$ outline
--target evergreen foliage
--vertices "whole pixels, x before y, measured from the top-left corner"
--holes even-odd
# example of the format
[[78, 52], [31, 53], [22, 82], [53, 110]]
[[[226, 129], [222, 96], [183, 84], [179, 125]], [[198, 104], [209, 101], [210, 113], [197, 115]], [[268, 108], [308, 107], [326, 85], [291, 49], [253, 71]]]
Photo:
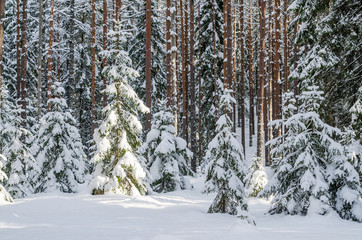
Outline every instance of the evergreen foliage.
[[53, 86], [54, 97], [48, 101], [52, 109], [40, 119], [40, 125], [38, 134], [33, 146], [35, 155], [38, 163], [42, 170], [37, 180], [36, 192], [44, 192], [59, 191], [68, 193], [77, 192], [80, 183], [84, 183], [85, 165], [85, 159], [84, 148], [82, 144], [76, 121], [68, 110], [68, 107], [64, 98], [64, 88], [60, 86], [60, 82], [56, 82]]
[[[215, 86], [214, 79], [216, 76], [216, 87], [218, 96], [222, 96], [223, 86], [223, 77], [222, 73], [223, 65], [223, 15], [222, 8], [219, 7], [222, 1], [215, 0], [215, 26], [216, 32], [215, 34], [216, 54], [214, 54], [214, 43], [213, 20], [213, 1], [207, 0], [200, 0], [201, 10], [200, 17], [201, 15], [200, 25], [197, 25], [196, 29], [197, 35], [200, 34], [200, 42], [198, 37], [195, 42], [195, 53], [199, 53], [201, 50], [201, 57], [197, 60], [196, 65], [200, 72], [202, 92], [198, 93], [202, 95], [201, 112], [198, 113], [201, 119], [203, 128], [203, 136], [202, 149], [206, 148], [209, 141], [215, 136], [216, 120], [218, 116], [216, 116], [217, 99], [215, 97]], [[214, 68], [214, 60], [216, 57], [216, 71]]]
[[205, 193], [217, 192], [217, 195], [207, 213], [227, 213], [232, 215], [236, 215], [241, 212], [241, 217], [247, 217], [248, 206], [246, 202], [245, 185], [245, 177], [248, 170], [245, 161], [241, 144], [236, 139], [235, 133], [232, 132], [232, 128], [233, 124], [227, 113], [231, 108], [232, 104], [235, 100], [231, 97], [230, 93], [226, 89], [226, 94], [221, 97], [220, 104], [225, 112], [217, 121], [216, 135], [213, 140], [209, 143], [205, 157], [205, 161], [207, 164], [207, 172], [205, 184]]
[[246, 192], [249, 198], [250, 197], [257, 197], [260, 191], [262, 191], [267, 183], [267, 177], [264, 166], [263, 165], [263, 159], [255, 157], [254, 156], [251, 160], [250, 167], [249, 165], [248, 173], [246, 176], [246, 188], [247, 188]]
[[152, 177], [151, 184], [154, 191], [159, 192], [167, 192], [190, 188], [190, 184], [184, 176], [193, 174], [191, 170], [187, 165], [187, 160], [190, 160], [192, 156], [192, 152], [187, 147], [186, 141], [179, 137], [175, 136], [176, 132], [176, 129], [174, 125], [175, 120], [173, 115], [169, 112], [165, 111], [161, 111], [153, 115], [152, 130], [147, 134], [146, 141], [140, 149], [140, 153], [146, 160], [148, 168]]
[[142, 126], [138, 119], [138, 113], [145, 113], [149, 111], [129, 84], [131, 78], [138, 76], [138, 73], [131, 66], [131, 60], [126, 51], [119, 47], [124, 46], [127, 39], [120, 22], [116, 22], [115, 31], [111, 31], [109, 35], [113, 43], [109, 50], [102, 53], [112, 64], [108, 66], [104, 69], [104, 73], [108, 80], [107, 92], [109, 96], [109, 100], [108, 104], [103, 110], [103, 119], [99, 127], [95, 132], [94, 137], [97, 149], [92, 161], [97, 164], [93, 179], [91, 183], [93, 194], [101, 194], [108, 192], [121, 193], [127, 195], [142, 195], [146, 193], [146, 186], [144, 182], [146, 174], [140, 162], [135, 155], [135, 151], [141, 144], [139, 137], [142, 131]]
[[[328, 176], [327, 169], [331, 163], [337, 159], [343, 158], [344, 154], [344, 148], [338, 141], [337, 137], [342, 135], [341, 131], [328, 125], [321, 120], [317, 112], [320, 108], [320, 103], [323, 99], [322, 92], [318, 90], [318, 87], [312, 86], [302, 93], [300, 97], [301, 104], [299, 113], [291, 116], [283, 122], [287, 131], [281, 136], [272, 140], [267, 143], [272, 149], [271, 153], [275, 158], [272, 167], [275, 174], [263, 193], [269, 196], [273, 195], [274, 197], [270, 211], [271, 214], [277, 213], [298, 214], [305, 215], [308, 213], [315, 213], [324, 214], [328, 211], [330, 198]], [[280, 124], [278, 121], [273, 124]]]
[[9, 193], [6, 190], [2, 184], [4, 180], [8, 179], [7, 178], [6, 174], [2, 171], [3, 166], [3, 162], [7, 161], [6, 160], [6, 158], [2, 155], [0, 153], [0, 203], [5, 202], [12, 202], [13, 200]]
[[21, 126], [22, 122], [20, 115], [22, 111], [10, 98], [6, 89], [3, 89], [2, 94], [2, 99], [0, 124], [1, 150], [2, 154], [6, 157], [7, 161], [4, 166], [4, 170], [8, 177], [7, 181], [4, 181], [9, 192], [13, 198], [22, 198], [34, 192], [33, 186], [35, 178], [39, 174], [40, 170], [36, 163], [35, 158], [32, 156], [31, 151], [24, 142], [31, 137], [31, 133]]

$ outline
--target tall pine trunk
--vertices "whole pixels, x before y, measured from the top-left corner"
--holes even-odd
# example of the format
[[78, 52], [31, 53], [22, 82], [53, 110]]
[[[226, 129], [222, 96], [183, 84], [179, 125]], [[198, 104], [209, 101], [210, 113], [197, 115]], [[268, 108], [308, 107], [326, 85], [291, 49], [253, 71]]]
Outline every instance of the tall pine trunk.
[[171, 64], [171, 54], [172, 56], [171, 49], [171, 0], [166, 0], [166, 53], [166, 77], [167, 101], [167, 110], [170, 110], [172, 98], [172, 88], [171, 83], [172, 79]]
[[22, 29], [22, 44], [21, 65], [21, 96], [22, 108], [23, 110], [21, 115], [23, 120], [23, 125], [26, 126], [26, 117], [27, 101], [26, 97], [27, 97], [27, 49], [27, 14], [28, 2], [27, 0], [23, 0], [23, 8]]
[[16, 84], [17, 92], [17, 98], [19, 99], [21, 95], [21, 33], [20, 14], [20, 0], [17, 0], [17, 4], [16, 21], [16, 29], [17, 33], [16, 38], [16, 42], [17, 50], [16, 48], [17, 56], [17, 86]]
[[42, 108], [41, 104], [42, 96], [41, 88], [42, 90], [42, 73], [43, 45], [43, 0], [39, 0], [39, 37], [38, 42], [39, 48], [38, 61], [38, 74], [37, 93], [37, 120], [39, 121], [41, 117], [41, 112]]
[[[151, 15], [152, 11], [151, 6], [151, 0], [146, 0], [146, 32], [145, 37], [146, 51], [146, 55], [145, 62], [146, 60], [145, 69], [146, 88], [145, 95], [146, 101], [146, 105], [150, 110], [151, 108], [151, 100], [152, 88], [151, 63], [152, 59], [151, 46], [151, 22], [152, 20]], [[152, 115], [150, 111], [149, 113], [146, 114], [146, 132], [150, 131], [151, 127], [151, 119]]]
[[52, 97], [52, 92], [53, 72], [53, 43], [54, 23], [54, 10], [55, 6], [54, 0], [51, 0], [50, 5], [50, 15], [49, 30], [48, 49], [48, 76], [47, 81], [48, 79], [47, 87], [48, 93], [47, 91], [48, 107], [48, 112], [52, 111], [51, 110], [51, 106], [49, 102], [49, 101]]
[[[107, 7], [107, 0], [103, 0], [103, 51], [105, 51], [107, 50], [108, 42], [107, 33], [108, 35], [107, 15], [108, 14]], [[108, 99], [106, 91], [107, 85], [107, 80], [106, 76], [103, 76], [103, 107], [106, 107], [108, 102]], [[103, 67], [104, 69], [107, 65], [107, 60], [105, 57], [103, 60]]]
[[244, 156], [246, 151], [245, 147], [245, 81], [244, 76], [245, 72], [244, 65], [244, 17], [244, 0], [241, 0], [240, 3], [240, 53], [241, 57], [240, 70], [240, 106], [241, 136], [241, 140], [243, 148]]
[[[2, 99], [2, 67], [3, 53], [3, 49], [4, 31], [4, 26], [5, 8], [5, 0], [0, 0], [0, 107], [1, 109]], [[0, 113], [0, 119], [1, 117], [1, 111]]]
[[252, 14], [251, 3], [249, 7], [248, 34], [248, 57], [249, 63], [248, 61], [249, 73], [249, 116], [249, 146], [251, 147], [253, 143], [252, 141], [252, 137], [255, 133], [255, 129], [254, 122], [255, 122], [254, 117], [254, 83], [253, 74], [254, 70], [253, 63], [253, 54], [252, 33], [252, 25], [253, 23], [252, 18]]
[[95, 129], [96, 113], [96, 104], [95, 100], [96, 86], [95, 79], [96, 81], [96, 50], [95, 41], [96, 35], [95, 37], [96, 31], [96, 27], [95, 23], [96, 19], [96, 7], [95, 0], [92, 0], [92, 20], [91, 41], [91, 133], [93, 137], [93, 134]]
[[264, 106], [265, 90], [265, 10], [266, 12], [265, 5], [265, 0], [259, 0], [260, 18], [260, 43], [259, 76], [258, 99], [258, 115], [257, 148], [257, 158], [263, 158], [263, 146], [264, 140], [263, 142], [264, 132], [264, 108], [267, 106]]
[[196, 117], [195, 96], [195, 61], [194, 40], [194, 0], [190, 0], [190, 86], [190, 102], [191, 100], [190, 109], [190, 116], [191, 146], [191, 150], [194, 154], [191, 161], [191, 167], [194, 172], [196, 172], [196, 164], [197, 166], [196, 159], [197, 148], [196, 143]]

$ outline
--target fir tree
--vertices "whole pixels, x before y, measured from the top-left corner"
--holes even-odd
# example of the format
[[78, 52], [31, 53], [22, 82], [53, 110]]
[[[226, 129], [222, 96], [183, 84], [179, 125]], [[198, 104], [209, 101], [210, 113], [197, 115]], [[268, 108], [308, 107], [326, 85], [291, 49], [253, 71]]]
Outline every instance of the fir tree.
[[24, 197], [34, 192], [33, 185], [34, 185], [34, 181], [40, 170], [36, 163], [35, 159], [32, 155], [30, 150], [27, 145], [22, 142], [26, 141], [32, 134], [21, 126], [22, 122], [20, 115], [22, 111], [19, 106], [13, 103], [7, 93], [7, 89], [3, 89], [2, 93], [3, 95], [1, 109], [0, 127], [1, 147], [2, 153], [7, 159], [4, 170], [8, 177], [9, 178], [5, 181], [7, 189], [14, 199]]
[[67, 112], [68, 107], [64, 98], [64, 88], [60, 86], [60, 82], [56, 82], [53, 86], [54, 97], [48, 101], [52, 109], [40, 119], [40, 126], [38, 135], [33, 146], [37, 161], [42, 170], [37, 182], [36, 192], [44, 192], [59, 191], [68, 193], [77, 192], [79, 184], [84, 182], [85, 166], [85, 159], [84, 148], [81, 141], [76, 121], [68, 110]]
[[11, 202], [13, 201], [11, 196], [10, 195], [6, 190], [2, 184], [4, 180], [8, 179], [7, 178], [6, 174], [2, 171], [3, 163], [4, 162], [6, 162], [6, 158], [2, 155], [0, 153], [0, 203], [7, 202]]
[[161, 111], [153, 115], [152, 130], [147, 134], [146, 141], [140, 149], [140, 153], [145, 159], [152, 178], [151, 185], [154, 191], [159, 192], [167, 192], [189, 188], [190, 188], [190, 185], [184, 177], [185, 175], [194, 175], [187, 165], [187, 160], [192, 158], [192, 152], [187, 147], [186, 140], [176, 136], [176, 129], [174, 125], [175, 120], [173, 115], [169, 112], [165, 111]]
[[139, 136], [142, 130], [142, 126], [138, 119], [138, 112], [145, 113], [149, 111], [129, 84], [130, 79], [138, 75], [136, 71], [131, 67], [131, 61], [127, 52], [123, 50], [124, 45], [127, 39], [124, 31], [121, 27], [120, 22], [116, 22], [115, 31], [110, 32], [109, 37], [113, 40], [113, 44], [109, 48], [110, 50], [102, 52], [103, 56], [107, 58], [111, 64], [104, 69], [104, 74], [106, 74], [108, 81], [107, 93], [109, 97], [109, 101], [107, 106], [103, 110], [104, 117], [99, 127], [95, 132], [94, 137], [97, 149], [92, 161], [97, 164], [93, 179], [91, 183], [93, 194], [102, 194], [106, 192], [110, 192], [121, 193], [127, 195], [141, 195], [146, 193], [146, 187], [144, 181], [146, 174], [141, 164], [135, 155], [135, 151], [140, 144]]
[[[329, 208], [329, 203], [330, 195], [328, 191], [329, 186], [326, 169], [329, 163], [334, 159], [343, 156], [343, 147], [333, 138], [337, 135], [342, 134], [340, 130], [332, 127], [323, 122], [317, 112], [320, 107], [320, 103], [323, 99], [321, 91], [318, 91], [318, 87], [312, 86], [302, 93], [300, 99], [302, 103], [299, 113], [293, 115], [283, 122], [286, 129], [285, 134], [266, 143], [272, 148], [271, 153], [274, 157], [272, 168], [274, 172], [274, 176], [265, 189], [264, 194], [268, 196], [274, 195], [271, 208], [269, 211], [272, 214], [278, 213], [297, 214], [305, 215], [308, 213], [314, 213], [325, 214]], [[275, 125], [279, 125], [281, 122], [271, 122]]]
[[239, 214], [238, 208], [240, 207], [242, 217], [248, 217], [248, 206], [246, 202], [245, 185], [245, 177], [248, 170], [246, 166], [243, 152], [241, 144], [237, 140], [235, 135], [232, 131], [233, 124], [227, 113], [227, 112], [231, 111], [232, 103], [236, 101], [231, 97], [229, 92], [226, 89], [226, 94], [221, 97], [220, 102], [221, 107], [224, 109], [225, 113], [221, 116], [217, 122], [216, 135], [213, 140], [209, 143], [205, 157], [205, 161], [207, 164], [207, 172], [205, 186], [205, 193], [217, 192], [217, 195], [207, 213], [227, 213], [233, 215]]
[[[196, 32], [200, 35], [200, 41], [197, 40], [195, 46], [195, 52], [198, 53], [201, 51], [200, 59], [197, 60], [196, 65], [200, 72], [201, 82], [202, 96], [201, 104], [202, 108], [199, 117], [201, 118], [203, 129], [203, 137], [202, 148], [206, 148], [209, 141], [215, 136], [216, 120], [218, 116], [216, 117], [218, 101], [217, 96], [222, 96], [223, 84], [223, 78], [222, 74], [223, 64], [223, 45], [222, 41], [223, 37], [223, 15], [222, 8], [219, 7], [222, 1], [216, 0], [215, 1], [209, 0], [200, 0], [201, 10], [200, 14], [201, 18], [200, 23], [196, 28]], [[213, 1], [215, 4], [214, 8], [215, 12], [215, 38], [214, 40], [213, 18]], [[217, 87], [215, 87], [215, 79]], [[214, 42], [215, 40], [215, 50], [214, 47]]]

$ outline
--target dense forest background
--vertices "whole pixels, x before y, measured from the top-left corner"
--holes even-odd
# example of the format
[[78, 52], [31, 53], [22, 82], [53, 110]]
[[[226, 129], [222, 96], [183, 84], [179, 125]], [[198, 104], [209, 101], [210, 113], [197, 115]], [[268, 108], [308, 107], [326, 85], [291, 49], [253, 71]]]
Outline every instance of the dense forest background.
[[[52, 191], [76, 192], [79, 184], [85, 181], [85, 174], [92, 174], [92, 194], [101, 194], [111, 190], [125, 194], [144, 193], [151, 190], [161, 192], [187, 188], [188, 184], [183, 177], [207, 170], [207, 191], [217, 191], [227, 184], [237, 186], [231, 198], [243, 207], [244, 186], [253, 185], [257, 190], [255, 197], [262, 188], [262, 174], [252, 183], [244, 181], [249, 173], [271, 165], [277, 178], [262, 194], [280, 196], [270, 212], [306, 213], [311, 201], [310, 195], [338, 210], [343, 218], [361, 221], [362, 215], [354, 212], [354, 204], [361, 206], [361, 191], [362, 66], [361, 49], [362, 4], [357, 0], [223, 0], [145, 0], [0, 0], [0, 39], [3, 43], [0, 53], [0, 150], [4, 174], [0, 174], [0, 179], [12, 198], [24, 197], [31, 193]], [[284, 198], [292, 187], [294, 202], [306, 201], [305, 207], [292, 206], [290, 197]], [[256, 149], [254, 159], [244, 159], [247, 149]], [[343, 195], [341, 191], [347, 185], [352, 195]], [[223, 210], [235, 214], [232, 203], [230, 208], [223, 206]], [[143, 178], [151, 179], [149, 185], [141, 183]], [[216, 204], [209, 209], [217, 212], [220, 206]], [[240, 137], [241, 146], [232, 140]], [[234, 184], [228, 184], [235, 178], [240, 179]], [[290, 184], [283, 183], [282, 178], [288, 179]], [[223, 170], [225, 178], [218, 177]], [[252, 162], [251, 168], [244, 162]], [[248, 130], [249, 139], [244, 139]], [[297, 156], [306, 156], [303, 161]]]

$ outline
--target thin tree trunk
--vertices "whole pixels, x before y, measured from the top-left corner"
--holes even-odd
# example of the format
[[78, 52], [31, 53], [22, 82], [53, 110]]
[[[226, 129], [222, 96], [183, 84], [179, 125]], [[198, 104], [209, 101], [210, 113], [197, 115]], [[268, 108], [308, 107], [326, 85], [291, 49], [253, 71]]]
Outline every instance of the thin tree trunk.
[[171, 96], [171, 105], [172, 113], [174, 114], [175, 118], [175, 129], [177, 129], [178, 125], [178, 115], [177, 111], [178, 97], [178, 76], [177, 78], [178, 73], [177, 68], [178, 70], [177, 63], [177, 26], [176, 22], [177, 8], [177, 1], [173, 1], [175, 2], [172, 4], [173, 10], [172, 12], [171, 10], [171, 32], [172, 30], [171, 39], [171, 79], [172, 83]]
[[39, 44], [38, 64], [38, 74], [37, 93], [37, 118], [38, 122], [40, 120], [42, 107], [41, 105], [42, 95], [41, 88], [42, 90], [42, 65], [43, 45], [43, 30], [42, 32], [43, 26], [43, 0], [39, 0], [39, 41], [38, 39]]
[[228, 55], [227, 48], [227, 10], [227, 6], [228, 0], [223, 0], [223, 31], [224, 29], [223, 36], [223, 58], [224, 76], [224, 89], [228, 88], [228, 71], [227, 53]]
[[[75, 33], [75, 0], [71, 0], [70, 3], [70, 24], [69, 28], [70, 36], [70, 43], [69, 62], [69, 81], [71, 85], [69, 95], [71, 100], [74, 99], [75, 101], [75, 98], [73, 97], [75, 93], [74, 89], [75, 83], [75, 40], [76, 42]], [[76, 104], [72, 101], [69, 101], [70, 105], [71, 106]]]
[[241, 100], [240, 104], [241, 132], [241, 140], [243, 148], [244, 154], [245, 155], [246, 148], [245, 143], [245, 91], [244, 66], [244, 14], [244, 0], [241, 0], [240, 3], [240, 48], [241, 56], [240, 77], [240, 90]]
[[248, 39], [248, 55], [249, 61], [248, 65], [249, 69], [249, 99], [250, 97], [249, 104], [249, 115], [250, 113], [249, 120], [249, 146], [251, 147], [253, 144], [252, 140], [252, 136], [255, 134], [254, 117], [254, 91], [253, 66], [253, 55], [252, 34], [252, 13], [251, 6], [250, 4], [249, 13], [249, 21], [248, 26], [249, 24]]
[[284, 16], [283, 21], [284, 39], [283, 37], [284, 43], [283, 49], [284, 51], [284, 82], [285, 92], [288, 92], [290, 88], [288, 79], [289, 75], [289, 65], [288, 61], [289, 57], [289, 53], [288, 34], [288, 15], [287, 11], [288, 5], [288, 0], [284, 0], [283, 5], [283, 10]]
[[189, 12], [188, 1], [186, 0], [184, 4], [184, 9], [185, 9], [184, 13], [185, 19], [184, 24], [185, 22], [185, 29], [184, 34], [185, 38], [185, 95], [183, 96], [185, 99], [184, 111], [185, 115], [185, 122], [186, 122], [184, 130], [185, 130], [185, 139], [188, 144], [189, 142], [189, 77], [189, 68], [190, 64], [189, 51], [189, 36], [188, 38], [189, 30]]
[[[203, 139], [202, 134], [202, 119], [201, 115], [202, 111], [202, 101], [203, 99], [201, 75], [201, 47], [199, 47], [199, 57], [198, 55], [199, 62], [198, 81], [199, 87], [198, 92], [199, 90], [199, 94], [198, 117], [198, 133], [199, 137], [198, 142], [199, 140], [198, 149], [198, 156], [199, 166], [201, 165], [202, 157], [202, 143]], [[201, 26], [201, 2], [199, 2], [198, 11], [198, 25]], [[201, 32], [199, 31], [198, 40], [199, 45], [201, 42]]]
[[91, 37], [92, 35], [91, 44], [91, 123], [91, 133], [93, 137], [93, 134], [95, 129], [96, 113], [95, 91], [96, 85], [95, 81], [96, 77], [96, 62], [95, 64], [96, 58], [96, 51], [95, 40], [96, 28], [95, 24], [96, 18], [96, 7], [95, 0], [92, 0], [92, 24]]
[[166, 53], [166, 78], [167, 98], [167, 102], [166, 106], [168, 110], [170, 110], [172, 98], [172, 90], [171, 81], [172, 76], [171, 69], [171, 23], [171, 0], [166, 0]]
[[[280, 0], [275, 0], [275, 20], [274, 18], [275, 24], [275, 72], [276, 76], [275, 81], [275, 95], [276, 99], [274, 109], [276, 112], [275, 116], [276, 118], [274, 119], [281, 119], [281, 96], [280, 75], [280, 43], [281, 39], [280, 24]], [[281, 135], [281, 127], [279, 127], [275, 134], [279, 136]]]
[[[272, 19], [273, 21], [272, 10], [272, 0], [268, 0], [268, 22], [269, 27], [268, 34], [268, 46], [269, 53], [268, 62], [269, 60], [268, 67], [268, 114], [266, 124], [266, 134], [265, 141], [267, 140], [271, 140], [272, 138], [272, 128], [268, 128], [267, 126], [267, 122], [271, 122], [272, 121], [273, 113], [273, 104], [272, 106], [273, 99], [272, 94], [273, 96], [273, 79], [274, 75], [273, 74], [274, 72], [273, 67], [274, 69], [273, 58], [273, 26]], [[271, 164], [271, 160], [270, 151], [268, 147], [266, 147], [265, 150], [266, 162], [265, 166], [270, 166]]]
[[190, 0], [190, 86], [190, 102], [191, 100], [190, 109], [190, 120], [191, 142], [191, 150], [194, 154], [194, 155], [191, 161], [191, 167], [194, 172], [196, 172], [196, 168], [197, 162], [196, 164], [197, 159], [196, 152], [197, 154], [196, 135], [196, 122], [195, 91], [195, 61], [194, 40], [194, 0]]
[[[2, 64], [3, 58], [3, 50], [4, 32], [4, 26], [5, 8], [5, 0], [0, 0], [0, 108], [1, 110], [2, 101], [2, 68], [3, 62]], [[0, 120], [1, 118], [1, 111], [0, 112]]]
[[233, 39], [232, 30], [232, 17], [231, 4], [231, 0], [228, 0], [227, 3], [227, 71], [228, 83], [228, 87], [231, 91], [232, 89], [233, 74], [232, 67], [232, 37]]
[[[145, 96], [146, 98], [146, 105], [150, 110], [152, 105], [151, 99], [152, 89], [151, 63], [152, 59], [151, 46], [151, 22], [152, 20], [151, 15], [152, 11], [151, 4], [151, 0], [146, 0], [146, 33], [145, 37], [146, 49], [146, 64], [145, 68], [146, 88]], [[151, 128], [151, 118], [152, 116], [150, 111], [146, 116], [146, 132], [149, 132]]]
[[[294, 66], [293, 66], [295, 71], [296, 67], [297, 69], [298, 63], [298, 50], [299, 52], [298, 45], [296, 44], [294, 44]], [[298, 83], [296, 79], [294, 81], [294, 97], [296, 100], [296, 106], [298, 106], [297, 95], [299, 94]], [[296, 22], [294, 28], [294, 36], [295, 38], [298, 32], [298, 22]], [[296, 111], [297, 113], [297, 108]]]
[[217, 61], [216, 52], [217, 54], [216, 45], [216, 17], [215, 8], [216, 0], [213, 0], [213, 65], [214, 71], [213, 75], [214, 81], [214, 94], [215, 110], [215, 114], [217, 120], [218, 118], [218, 96], [217, 77]]
[[51, 106], [49, 101], [52, 97], [52, 93], [53, 69], [53, 42], [54, 22], [54, 9], [55, 5], [54, 0], [51, 0], [50, 5], [50, 17], [49, 28], [48, 55], [48, 80], [47, 87], [48, 93], [47, 91], [48, 107], [48, 112], [52, 111], [51, 110]]
[[183, 138], [187, 141], [187, 119], [186, 115], [187, 107], [186, 109], [187, 104], [187, 100], [186, 95], [187, 95], [186, 86], [186, 77], [187, 79], [186, 72], [186, 59], [185, 40], [186, 36], [185, 35], [184, 17], [183, 0], [180, 0], [180, 8], [181, 28], [181, 40], [182, 68], [182, 90], [183, 110], [182, 115], [183, 129], [182, 134]]
[[27, 95], [27, 14], [28, 2], [27, 0], [23, 0], [23, 9], [22, 30], [22, 44], [21, 65], [21, 92], [22, 108], [23, 110], [21, 115], [23, 120], [24, 120], [23, 125], [26, 126], [26, 115], [27, 103], [26, 99]]
[[19, 99], [21, 95], [21, 34], [20, 15], [20, 0], [17, 0], [17, 14], [16, 12], [17, 18], [16, 22], [17, 30], [16, 28], [17, 34], [16, 38], [17, 52], [17, 98]]
[[[108, 32], [107, 19], [107, 13], [108, 15], [107, 8], [107, 0], [103, 0], [103, 51], [105, 51], [107, 50], [108, 40], [107, 36]], [[106, 76], [103, 76], [103, 107], [106, 107], [108, 102], [108, 99], [106, 91], [107, 85], [107, 80]], [[107, 60], [105, 57], [103, 60], [103, 67], [104, 69], [107, 65]], [[71, 0], [73, 1], [75, 0]]]
[[[61, 82], [61, 62], [60, 53], [61, 49], [59, 48], [60, 46], [60, 34], [61, 33], [57, 32], [57, 37], [56, 42], [58, 43], [57, 58], [57, 78], [58, 82]], [[58, 9], [57, 16], [57, 26], [60, 27], [60, 18], [59, 9], [60, 11], [59, 4], [59, 0], [57, 3], [57, 11]]]
[[260, 16], [260, 50], [259, 77], [258, 100], [258, 119], [257, 152], [257, 157], [263, 159], [263, 146], [264, 140], [263, 142], [264, 132], [264, 114], [265, 82], [265, 15], [266, 11], [265, 4], [265, 0], [259, 0]]

